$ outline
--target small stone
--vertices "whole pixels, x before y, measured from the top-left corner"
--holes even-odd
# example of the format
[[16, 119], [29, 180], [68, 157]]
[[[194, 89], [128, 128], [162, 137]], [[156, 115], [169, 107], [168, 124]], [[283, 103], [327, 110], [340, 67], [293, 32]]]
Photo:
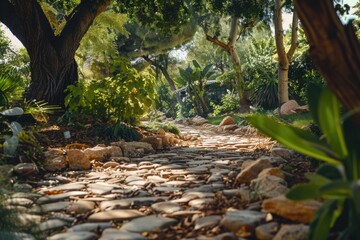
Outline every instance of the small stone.
[[191, 207], [198, 209], [203, 209], [210, 208], [211, 205], [215, 203], [215, 200], [210, 198], [204, 198], [200, 199], [196, 199], [192, 200], [188, 203]]
[[213, 215], [211, 216], [207, 216], [200, 218], [195, 221], [195, 225], [194, 230], [196, 230], [207, 227], [211, 227], [217, 225], [220, 221], [222, 217], [218, 215]]
[[301, 201], [295, 201], [287, 199], [284, 195], [279, 197], [264, 200], [262, 205], [263, 211], [272, 213], [280, 216], [286, 219], [293, 220], [291, 221], [302, 223], [309, 224], [312, 220], [317, 210], [321, 206], [321, 202], [313, 200]]
[[15, 183], [13, 187], [14, 189], [14, 191], [21, 192], [31, 192], [32, 190], [32, 186], [28, 184], [23, 184]]
[[78, 182], [74, 182], [76, 183], [72, 183], [64, 184], [54, 187], [47, 189], [47, 191], [75, 191], [79, 191], [85, 188], [85, 184]]
[[91, 221], [95, 222], [114, 221], [119, 221], [128, 220], [139, 217], [144, 216], [144, 214], [136, 210], [124, 209], [126, 210], [113, 210], [102, 212], [95, 213], [89, 216], [88, 220]]
[[252, 181], [251, 180], [255, 179], [260, 172], [264, 169], [272, 167], [268, 158], [260, 158], [252, 163], [240, 172], [236, 178], [236, 179], [237, 184], [244, 184], [242, 183], [248, 184]]
[[111, 158], [112, 157], [123, 157], [123, 153], [121, 147], [117, 146], [110, 146], [106, 147]]
[[154, 136], [150, 136], [146, 137], [142, 139], [141, 138], [141, 142], [149, 143], [152, 147], [154, 149], [161, 149], [163, 147], [162, 138]]
[[71, 149], [67, 151], [67, 160], [69, 164], [69, 169], [72, 170], [87, 170], [91, 168], [91, 164], [89, 159], [87, 155], [82, 151], [78, 149]]
[[279, 223], [275, 222], [270, 222], [256, 227], [255, 232], [257, 239], [262, 240], [272, 240], [274, 237], [279, 228]]
[[54, 203], [50, 203], [38, 206], [35, 208], [38, 208], [41, 213], [54, 212], [62, 211], [70, 205], [70, 202], [58, 202]]
[[246, 228], [249, 229], [253, 229], [257, 226], [262, 222], [264, 221], [266, 214], [260, 212], [248, 210], [240, 210], [229, 209], [226, 213], [223, 219], [222, 218], [221, 225], [223, 226], [229, 230], [235, 233], [242, 229]]
[[235, 124], [235, 122], [231, 116], [227, 116], [220, 122], [219, 126], [231, 125]]
[[117, 162], [111, 161], [109, 162], [107, 162], [103, 164], [103, 168], [115, 168], [121, 165]]
[[272, 148], [271, 152], [271, 156], [274, 157], [279, 157], [289, 160], [293, 157], [294, 153], [294, 152], [288, 149], [284, 148], [280, 148], [276, 147], [277, 148]]
[[309, 227], [305, 225], [301, 224], [296, 224], [298, 225], [283, 225], [279, 231], [275, 236], [273, 239], [276, 240], [289, 240], [287, 239], [296, 240], [304, 240], [308, 239], [309, 231]]
[[172, 202], [159, 202], [151, 205], [151, 206], [156, 212], [163, 213], [171, 213], [179, 211], [182, 209], [179, 205], [179, 204]]
[[81, 232], [77, 231], [79, 232], [72, 232], [60, 233], [47, 238], [47, 240], [94, 240], [98, 239], [98, 235], [94, 233], [83, 231], [85, 232]]
[[222, 127], [223, 129], [223, 131], [233, 131], [239, 128], [236, 124], [232, 124], [230, 125], [226, 125]]
[[225, 233], [219, 234], [217, 235], [212, 237], [206, 236], [199, 236], [199, 237], [195, 239], [198, 240], [243, 240], [242, 238], [238, 238], [234, 233], [227, 232], [229, 233]]
[[114, 200], [108, 201], [104, 201], [100, 203], [100, 209], [104, 211], [118, 209], [124, 209], [129, 208], [133, 205], [135, 204], [139, 205], [143, 205], [147, 206], [153, 203], [158, 201], [162, 201], [167, 199], [167, 197], [163, 197], [161, 196], [159, 197], [141, 197], [129, 198]]
[[129, 222], [124, 224], [120, 229], [121, 230], [131, 232], [138, 232], [138, 233], [142, 232], [146, 232], [155, 231], [168, 227], [168, 226], [176, 224], [178, 221], [175, 219], [163, 217], [162, 216], [150, 215], [151, 216], [147, 216], [135, 219]]
[[24, 198], [12, 198], [8, 199], [4, 201], [4, 205], [8, 205], [21, 206], [28, 207], [32, 205], [33, 203], [34, 202], [30, 199]]
[[59, 194], [44, 196], [40, 198], [36, 201], [39, 204], [43, 204], [47, 203], [60, 201], [68, 198], [72, 196], [84, 196], [88, 194], [88, 192], [82, 191], [70, 191], [72, 192], [68, 192]]

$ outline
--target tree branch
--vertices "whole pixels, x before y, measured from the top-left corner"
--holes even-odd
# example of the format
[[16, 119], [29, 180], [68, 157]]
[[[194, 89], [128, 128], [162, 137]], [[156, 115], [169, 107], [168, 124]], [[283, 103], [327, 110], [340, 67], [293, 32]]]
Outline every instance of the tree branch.
[[296, 11], [296, 9], [293, 14], [292, 27], [291, 45], [289, 51], [288, 49], [287, 58], [289, 61], [291, 60], [294, 53], [298, 45], [298, 15]]
[[230, 30], [228, 46], [234, 46], [235, 44], [238, 31], [238, 23], [239, 19], [237, 17], [233, 16], [231, 18], [231, 26]]
[[230, 49], [229, 45], [221, 41], [216, 38], [214, 38], [206, 34], [206, 40], [207, 40], [221, 47], [229, 54], [230, 54]]
[[282, 10], [281, 0], [275, 0], [275, 12], [274, 17], [275, 35], [275, 39], [277, 52], [279, 59], [279, 64], [282, 66], [288, 65], [288, 60], [285, 49], [284, 42], [283, 30], [282, 21], [282, 14], [281, 10]]
[[[310, 46], [310, 54], [317, 67], [332, 90], [336, 95], [347, 110], [351, 111], [360, 107], [360, 44], [357, 38], [353, 27], [351, 23], [344, 27], [336, 14], [332, 0], [295, 0], [295, 6], [297, 10]], [[356, 112], [352, 117], [355, 123], [360, 126], [360, 113]]]
[[76, 7], [76, 11], [72, 14], [70, 19], [65, 26], [61, 33], [58, 37], [59, 48], [59, 52], [68, 56], [73, 55], [79, 46], [81, 40], [86, 33], [96, 17], [105, 10], [107, 6], [111, 3], [111, 0], [101, 0], [103, 1], [95, 0], [82, 0], [80, 4]]

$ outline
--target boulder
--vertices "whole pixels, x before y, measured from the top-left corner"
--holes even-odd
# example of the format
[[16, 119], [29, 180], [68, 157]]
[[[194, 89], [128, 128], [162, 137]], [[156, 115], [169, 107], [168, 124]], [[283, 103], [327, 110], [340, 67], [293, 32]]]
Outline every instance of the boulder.
[[21, 163], [14, 166], [13, 171], [16, 174], [20, 176], [29, 176], [34, 174], [38, 172], [38, 170], [37, 166], [33, 163]]
[[284, 179], [281, 178], [273, 175], [263, 175], [251, 181], [250, 187], [261, 197], [259, 198], [267, 198], [276, 197], [284, 194], [288, 191], [287, 184]]
[[146, 137], [140, 140], [142, 142], [149, 143], [152, 147], [154, 149], [161, 149], [163, 146], [162, 138], [161, 137], [153, 136], [150, 136]]
[[268, 168], [263, 170], [259, 173], [258, 178], [261, 178], [267, 175], [270, 175], [278, 177], [284, 179], [285, 177], [284, 173], [281, 169], [277, 167], [272, 167], [274, 168]]
[[108, 154], [109, 152], [110, 157], [123, 157], [123, 153], [121, 147], [117, 146], [110, 146], [106, 147], [108, 150]]
[[272, 213], [280, 216], [286, 219], [296, 222], [308, 224], [311, 222], [316, 212], [321, 205], [321, 202], [313, 200], [301, 201], [295, 201], [288, 199], [284, 196], [280, 196], [275, 198], [266, 199], [262, 204], [263, 211]]
[[206, 119], [202, 117], [198, 116], [197, 116], [193, 118], [192, 119], [191, 121], [193, 125], [198, 125], [198, 126], [202, 125], [206, 123], [208, 123], [210, 122]]
[[85, 155], [91, 160], [102, 160], [107, 156], [109, 156], [109, 149], [107, 147], [99, 145], [96, 146], [92, 148], [88, 148], [84, 150]]
[[289, 100], [280, 107], [280, 114], [283, 115], [289, 115], [295, 113], [295, 109], [299, 107], [299, 104], [294, 100]]
[[220, 122], [219, 126], [232, 125], [236, 124], [235, 123], [235, 122], [231, 116], [227, 116]]
[[237, 176], [236, 179], [236, 183], [239, 185], [244, 184], [242, 183], [248, 184], [252, 181], [251, 180], [255, 179], [257, 176], [263, 169], [270, 168], [272, 167], [268, 158], [259, 158], [259, 159], [255, 161], [242, 170]]
[[43, 163], [43, 166], [46, 171], [54, 172], [55, 171], [59, 171], [64, 169], [67, 167], [67, 163], [65, 155], [64, 156], [64, 151], [60, 149], [49, 149], [49, 150], [44, 152], [44, 156], [45, 156]]
[[295, 225], [283, 225], [279, 231], [275, 236], [273, 239], [276, 240], [289, 240], [287, 239], [296, 240], [304, 240], [308, 239], [309, 229], [309, 227], [305, 225], [301, 224], [297, 224]]
[[291, 150], [284, 148], [277, 147], [273, 147], [271, 150], [271, 156], [276, 157], [281, 157], [287, 160], [289, 160], [294, 156], [294, 152]]
[[91, 168], [91, 164], [89, 158], [83, 151], [76, 149], [71, 149], [67, 151], [67, 158], [69, 165], [69, 169], [74, 170], [88, 170]]

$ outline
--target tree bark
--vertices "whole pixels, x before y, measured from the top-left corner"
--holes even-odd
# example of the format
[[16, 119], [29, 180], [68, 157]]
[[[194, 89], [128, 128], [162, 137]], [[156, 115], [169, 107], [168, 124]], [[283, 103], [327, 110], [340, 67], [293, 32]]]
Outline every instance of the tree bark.
[[56, 104], [64, 107], [65, 90], [67, 86], [74, 83], [78, 80], [77, 65], [74, 58], [75, 52], [79, 46], [81, 40], [93, 22], [96, 16], [105, 10], [106, 7], [110, 4], [110, 0], [101, 1], [83, 0], [74, 10], [68, 21], [59, 35], [55, 35], [53, 30], [40, 5], [37, 0], [14, 0], [11, 2], [4, 0], [0, 2], [0, 21], [4, 23], [22, 43], [25, 47], [30, 57], [31, 83], [26, 96], [31, 99], [44, 100], [51, 104]]
[[284, 32], [282, 24], [282, 9], [284, 2], [283, 0], [275, 0], [275, 12], [274, 16], [275, 34], [275, 39], [277, 52], [279, 60], [278, 67], [278, 95], [280, 107], [285, 102], [289, 101], [288, 81], [288, 74], [290, 62], [297, 46], [297, 42], [298, 34], [297, 36], [298, 26], [298, 17], [296, 12], [293, 13], [292, 30], [291, 44], [290, 49], [286, 52], [284, 44]]
[[213, 38], [206, 34], [206, 39], [211, 42], [223, 48], [227, 52], [231, 59], [236, 76], [235, 81], [235, 87], [238, 94], [240, 100], [239, 104], [240, 108], [239, 107], [240, 112], [250, 112], [250, 102], [246, 94], [245, 89], [245, 85], [241, 66], [241, 62], [235, 46], [236, 42], [236, 39], [238, 35], [239, 28], [238, 23], [239, 19], [232, 15], [231, 22], [231, 27], [229, 36], [228, 43], [224, 43], [217, 39]]
[[355, 33], [352, 23], [343, 26], [335, 11], [332, 0], [295, 0], [295, 6], [302, 24], [310, 46], [310, 55], [329, 86], [336, 95], [343, 105], [349, 112], [353, 112], [352, 119], [359, 127], [360, 125], [360, 44]]

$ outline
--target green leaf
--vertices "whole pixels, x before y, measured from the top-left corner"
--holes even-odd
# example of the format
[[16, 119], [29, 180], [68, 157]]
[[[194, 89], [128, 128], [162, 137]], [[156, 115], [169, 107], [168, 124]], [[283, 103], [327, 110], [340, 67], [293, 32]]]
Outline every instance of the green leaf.
[[308, 173], [307, 175], [306, 173], [306, 178], [309, 179], [310, 182], [315, 182], [320, 186], [327, 184], [331, 182], [331, 180], [321, 175], [314, 173]]
[[193, 62], [193, 64], [196, 68], [200, 68], [201, 70], [201, 67], [197, 61], [195, 60], [191, 61]]
[[251, 115], [244, 118], [249, 122], [249, 123], [258, 129], [265, 134], [271, 137], [276, 140], [280, 143], [296, 151], [301, 153], [329, 163], [337, 165], [341, 164], [341, 162], [335, 158], [333, 152], [325, 145], [321, 142], [313, 135], [305, 130], [299, 129], [289, 125], [282, 124], [272, 118], [268, 117], [264, 115]]
[[360, 220], [360, 180], [354, 181], [351, 187], [352, 195], [352, 201], [356, 212], [357, 218], [357, 220]]
[[318, 168], [317, 173], [318, 174], [332, 180], [338, 180], [343, 179], [343, 175], [341, 171], [339, 170], [339, 166], [336, 166], [328, 164], [323, 164]]
[[319, 119], [318, 115], [319, 113], [318, 109], [319, 109], [320, 98], [321, 94], [318, 94], [322, 92], [323, 88], [318, 85], [313, 84], [309, 84], [308, 88], [307, 89], [307, 95], [309, 108], [313, 119], [316, 124], [319, 125]]
[[336, 198], [343, 199], [349, 196], [350, 194], [350, 184], [351, 183], [340, 180], [336, 180], [338, 181], [333, 181], [319, 188], [319, 193], [323, 196], [329, 196], [333, 198]]
[[318, 111], [319, 125], [326, 138], [326, 140], [329, 145], [338, 156], [342, 159], [346, 158], [348, 155], [348, 153], [344, 137], [342, 128], [342, 124], [340, 114], [340, 104], [336, 97], [328, 87], [321, 94], [320, 101], [318, 107]]
[[301, 200], [314, 199], [320, 197], [318, 190], [320, 186], [314, 183], [305, 183], [303, 184], [299, 184], [294, 186], [290, 189], [286, 195], [287, 198], [294, 200]]
[[336, 214], [334, 214], [336, 209], [337, 204], [337, 200], [328, 200], [319, 208], [310, 226], [310, 234], [309, 239], [312, 240], [326, 240], [335, 217], [337, 218], [339, 216]]

